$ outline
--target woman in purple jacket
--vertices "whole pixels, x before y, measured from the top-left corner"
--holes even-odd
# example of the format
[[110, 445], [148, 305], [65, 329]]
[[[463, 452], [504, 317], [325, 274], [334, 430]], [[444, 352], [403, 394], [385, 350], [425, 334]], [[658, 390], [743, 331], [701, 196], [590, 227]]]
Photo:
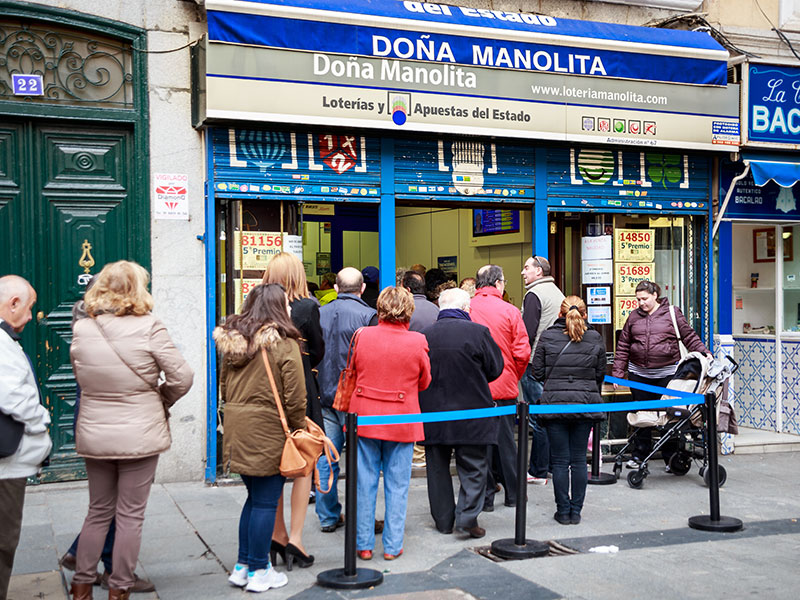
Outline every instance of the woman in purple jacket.
[[[629, 381], [665, 387], [673, 377], [681, 356], [678, 337], [672, 320], [668, 299], [661, 297], [661, 289], [656, 283], [646, 280], [638, 283], [635, 294], [640, 306], [630, 314], [618, 338], [612, 373], [613, 377], [624, 378], [627, 370]], [[674, 309], [679, 337], [689, 352], [699, 352], [710, 355], [709, 351], [689, 324], [677, 305]], [[641, 462], [652, 450], [652, 427], [638, 428], [634, 436], [634, 447], [631, 460], [625, 465], [629, 468], [639, 468]], [[631, 393], [634, 401], [641, 401], [659, 399], [661, 395], [632, 388]], [[662, 457], [667, 464], [675, 449], [665, 446], [662, 450]]]

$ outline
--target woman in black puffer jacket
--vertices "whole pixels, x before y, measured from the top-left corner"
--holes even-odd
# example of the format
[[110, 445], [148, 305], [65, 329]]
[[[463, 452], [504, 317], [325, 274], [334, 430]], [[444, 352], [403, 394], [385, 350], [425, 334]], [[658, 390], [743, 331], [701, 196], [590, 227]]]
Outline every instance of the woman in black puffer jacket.
[[[605, 346], [601, 335], [586, 323], [587, 313], [585, 302], [577, 296], [568, 296], [561, 304], [559, 316], [554, 325], [543, 332], [536, 347], [532, 363], [534, 378], [545, 385], [539, 404], [588, 404], [601, 402], [600, 390], [605, 376], [606, 362]], [[554, 519], [563, 525], [580, 523], [588, 476], [586, 456], [589, 433], [594, 420], [602, 418], [602, 413], [579, 413], [544, 414], [539, 417], [546, 426], [550, 446], [554, 493], [557, 508]]]

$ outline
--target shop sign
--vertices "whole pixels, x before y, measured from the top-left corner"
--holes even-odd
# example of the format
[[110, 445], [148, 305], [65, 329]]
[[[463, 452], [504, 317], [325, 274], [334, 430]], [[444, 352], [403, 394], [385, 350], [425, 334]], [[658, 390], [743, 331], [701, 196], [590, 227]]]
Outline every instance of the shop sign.
[[[795, 185], [787, 188], [779, 186], [775, 181], [769, 181], [763, 186], [756, 185], [750, 172], [745, 177], [737, 182], [724, 215], [724, 219], [751, 220], [789, 221], [800, 221], [800, 185]], [[746, 167], [741, 163], [731, 163], [727, 160], [721, 162], [720, 187], [720, 199], [725, 197], [735, 175], [740, 174]]]
[[304, 203], [302, 206], [302, 212], [306, 215], [310, 215], [335, 216], [335, 205], [331, 204], [326, 204]]
[[612, 237], [603, 235], [605, 236], [586, 236], [582, 238], [582, 260], [589, 260], [608, 259], [612, 258]]
[[615, 272], [616, 276], [615, 283], [615, 294], [619, 296], [631, 295], [635, 295], [635, 287], [642, 281], [652, 281], [654, 277], [654, 263], [623, 263], [617, 262], [615, 265]]
[[587, 305], [598, 305], [609, 304], [611, 299], [611, 288], [606, 286], [600, 287], [591, 287], [587, 288]]
[[745, 119], [747, 130], [747, 142], [762, 142], [773, 146], [786, 148], [787, 144], [795, 148], [800, 146], [800, 68], [787, 66], [751, 64], [747, 70], [746, 93], [747, 114]]
[[618, 330], [622, 329], [630, 313], [637, 309], [639, 305], [638, 301], [635, 296], [621, 296], [617, 295], [615, 299], [615, 305], [614, 328]]
[[640, 230], [618, 229], [614, 231], [615, 253], [615, 257], [618, 262], [652, 262], [654, 259], [655, 243], [655, 231], [652, 229]]
[[[727, 54], [716, 45], [676, 52], [675, 44], [690, 40], [684, 32], [617, 26], [628, 41], [593, 41], [587, 27], [599, 37], [608, 34], [608, 25], [551, 18], [552, 26], [522, 22], [533, 15], [500, 11], [504, 17], [490, 20], [466, 17], [461, 7], [438, 15], [448, 26], [425, 22], [404, 3], [349, 2], [346, 9], [337, 3], [304, 15], [307, 7], [269, 5], [269, 14], [240, 14], [231, 3], [208, 1], [209, 40], [206, 44], [205, 117], [383, 129], [577, 141], [596, 143], [731, 151], [739, 143], [739, 94], [737, 85], [726, 85]], [[391, 27], [379, 27], [380, 18], [342, 18], [345, 11], [373, 11], [402, 14], [392, 20]], [[498, 37], [495, 29], [487, 29], [484, 38], [479, 26], [515, 28], [518, 21], [526, 30]], [[633, 44], [631, 36], [659, 36], [664, 48], [651, 43]], [[255, 3], [239, 3], [242, 10], [260, 11]], [[453, 27], [463, 19], [473, 28]], [[553, 44], [559, 34], [570, 35]]]
[[279, 232], [249, 231], [243, 233], [235, 232], [235, 245], [234, 270], [264, 270], [273, 257], [283, 251], [295, 254], [302, 262], [302, 236], [283, 234]]
[[458, 271], [457, 265], [458, 263], [458, 256], [440, 256], [437, 260], [437, 264], [438, 268], [442, 270], [446, 274], [451, 274], [456, 275]]
[[611, 306], [589, 306], [587, 309], [587, 314], [588, 322], [593, 325], [610, 324], [611, 322]]
[[612, 271], [613, 261], [609, 260], [581, 261], [582, 269], [582, 284], [587, 285], [608, 283], [612, 283], [613, 279]]

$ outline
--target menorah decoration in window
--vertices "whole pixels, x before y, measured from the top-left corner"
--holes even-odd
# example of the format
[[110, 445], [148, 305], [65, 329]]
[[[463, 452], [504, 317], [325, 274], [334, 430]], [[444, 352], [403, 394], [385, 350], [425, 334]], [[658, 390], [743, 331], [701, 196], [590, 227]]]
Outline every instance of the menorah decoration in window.
[[[91, 33], [89, 37], [77, 30], [55, 27], [46, 30], [24, 21], [12, 22], [0, 20], [0, 101], [9, 100], [63, 105], [98, 106], [110, 108], [134, 108], [133, 63], [133, 52], [130, 44]], [[14, 94], [12, 79], [14, 74], [39, 75], [42, 79], [42, 96]]]

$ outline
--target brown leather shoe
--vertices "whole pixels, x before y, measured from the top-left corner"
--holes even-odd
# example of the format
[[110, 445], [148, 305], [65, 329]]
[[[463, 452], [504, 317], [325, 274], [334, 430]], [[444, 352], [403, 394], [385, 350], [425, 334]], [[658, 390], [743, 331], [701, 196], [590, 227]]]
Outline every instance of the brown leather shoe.
[[130, 590], [124, 590], [112, 588], [109, 588], [108, 600], [128, 600], [131, 592]]
[[91, 583], [76, 583], [72, 582], [70, 592], [72, 594], [73, 600], [93, 600], [93, 593], [92, 591], [93, 587]]
[[66, 552], [59, 561], [59, 565], [63, 568], [74, 572], [76, 568], [76, 556], [68, 552]]
[[[139, 577], [136, 573], [135, 575], [135, 581], [133, 585], [129, 590], [130, 593], [146, 593], [155, 592], [156, 589], [154, 584], [148, 579]], [[110, 575], [106, 572], [103, 573], [101, 585], [103, 589], [110, 590], [108, 581]]]
[[484, 528], [477, 526], [470, 528], [465, 528], [462, 530], [469, 534], [470, 538], [480, 538], [484, 537], [486, 533]]

